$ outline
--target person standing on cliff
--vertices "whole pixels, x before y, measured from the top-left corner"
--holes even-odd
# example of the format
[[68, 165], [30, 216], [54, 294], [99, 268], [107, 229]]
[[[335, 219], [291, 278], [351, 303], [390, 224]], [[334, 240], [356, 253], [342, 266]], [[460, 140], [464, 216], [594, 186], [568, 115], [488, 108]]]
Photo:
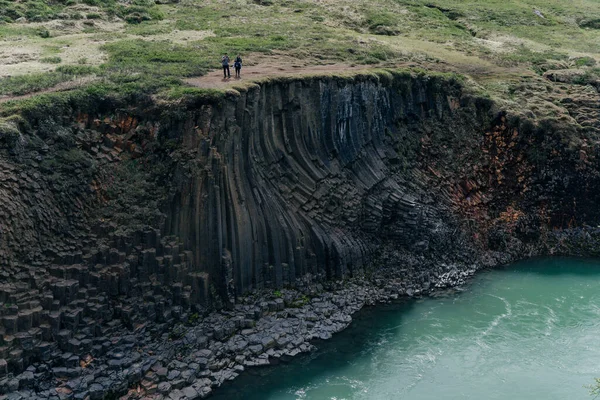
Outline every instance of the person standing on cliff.
[[237, 54], [236, 60], [235, 58], [234, 65], [236, 78], [241, 78], [242, 59], [239, 54], [238, 56]]
[[230, 73], [230, 69], [229, 66], [230, 60], [227, 54], [225, 54], [222, 58], [222, 64], [224, 76], [224, 79], [229, 78], [231, 77]]

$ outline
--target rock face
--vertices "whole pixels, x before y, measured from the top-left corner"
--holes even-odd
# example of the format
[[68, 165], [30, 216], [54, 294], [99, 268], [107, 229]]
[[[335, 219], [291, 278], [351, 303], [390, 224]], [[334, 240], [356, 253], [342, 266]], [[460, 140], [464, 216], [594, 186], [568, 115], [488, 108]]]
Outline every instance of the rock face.
[[[600, 248], [599, 222], [600, 170], [597, 157], [597, 92], [565, 99], [564, 105], [577, 121], [531, 121], [504, 114], [491, 101], [466, 94], [459, 81], [447, 77], [388, 72], [347, 78], [313, 78], [275, 81], [217, 98], [188, 98], [173, 106], [139, 100], [134, 106], [104, 98], [86, 105], [64, 104], [60, 110], [26, 110], [14, 126], [0, 124], [0, 393], [34, 389], [42, 397], [102, 398], [137, 386], [145, 394], [161, 393], [200, 398], [244, 368], [310, 349], [309, 339], [328, 337], [349, 324], [349, 314], [372, 301], [420, 293], [461, 283], [475, 270], [532, 255], [551, 254], [597, 255]], [[361, 287], [309, 301], [315, 288], [347, 290], [329, 283], [345, 279], [362, 280], [378, 288], [375, 296]], [[292, 299], [263, 301], [263, 295], [285, 287], [304, 288]], [[172, 329], [177, 322], [197, 326], [187, 333]], [[179, 354], [181, 348], [201, 351], [193, 356]], [[287, 336], [254, 327], [289, 331]], [[290, 325], [281, 321], [289, 316], [297, 319]], [[226, 310], [203, 318], [212, 309]], [[183, 356], [187, 365], [174, 364]]]
[[327, 80], [306, 80], [264, 85], [231, 97], [221, 107], [203, 106], [185, 115], [184, 121], [172, 121], [166, 129], [188, 154], [185, 173], [177, 174], [180, 188], [168, 203], [166, 233], [180, 237], [186, 249], [192, 250], [197, 264], [221, 293], [231, 297], [257, 288], [286, 286], [308, 273], [333, 280], [357, 274], [383, 247], [462, 262], [467, 252], [473, 261], [489, 250], [524, 255], [553, 244], [537, 240], [543, 235], [547, 241], [549, 232], [585, 223], [593, 226], [600, 219], [594, 203], [598, 198], [598, 165], [590, 142], [597, 134], [560, 121], [542, 121], [537, 124], [498, 112], [489, 101], [465, 96], [458, 82], [434, 77], [393, 76], [387, 79]]
[[208, 105], [193, 115], [193, 123], [174, 124], [168, 129], [202, 168], [193, 168], [170, 203], [165, 231], [182, 238], [185, 248], [193, 250], [196, 265], [202, 266], [222, 293], [232, 293], [227, 285], [233, 285], [237, 294], [258, 288], [288, 285], [308, 273], [339, 279], [362, 270], [385, 241], [391, 241], [400, 245], [428, 247], [432, 226], [436, 226], [440, 246], [450, 246], [452, 238], [443, 234], [455, 230], [454, 219], [445, 208], [424, 204], [420, 197], [428, 190], [419, 170], [412, 170], [427, 130], [445, 130], [448, 143], [461, 134], [481, 129], [489, 116], [485, 107], [478, 109], [472, 104], [460, 107], [460, 89], [451, 83], [435, 79], [399, 79], [387, 83], [368, 79], [358, 82], [310, 80], [263, 86], [230, 99], [222, 111]]

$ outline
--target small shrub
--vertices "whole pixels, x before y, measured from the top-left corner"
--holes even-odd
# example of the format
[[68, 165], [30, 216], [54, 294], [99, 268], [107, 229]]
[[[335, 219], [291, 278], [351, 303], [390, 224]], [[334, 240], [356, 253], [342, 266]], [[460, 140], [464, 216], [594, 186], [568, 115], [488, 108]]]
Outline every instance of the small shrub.
[[102, 16], [98, 13], [88, 13], [86, 16], [87, 19], [100, 19], [101, 17]]
[[96, 74], [100, 72], [99, 68], [94, 66], [74, 65], [64, 65], [57, 67], [56, 71], [66, 75], [74, 75], [72, 76], [80, 75], [78, 76], [85, 75]]
[[164, 19], [164, 15], [160, 10], [160, 9], [156, 7], [153, 7], [148, 10], [148, 14], [150, 15], [151, 19], [155, 21], [162, 20]]
[[366, 22], [370, 31], [375, 34], [384, 35], [397, 35], [398, 31], [396, 28], [397, 24], [397, 20], [395, 15], [389, 12], [383, 12], [379, 11], [377, 12], [371, 12], [367, 14]]
[[155, 5], [155, 1], [153, 0], [133, 0], [132, 4], [134, 5], [146, 7], [150, 7]]
[[39, 28], [36, 34], [42, 38], [49, 38], [50, 36], [50, 31], [44, 28]]
[[572, 80], [573, 85], [574, 84], [581, 85], [587, 85], [592, 84], [598, 81], [598, 72], [594, 70], [590, 71], [587, 71], [583, 74], [574, 76]]
[[138, 24], [145, 21], [155, 21], [164, 19], [164, 15], [158, 7], [149, 7], [146, 5], [137, 5], [132, 5], [128, 6], [122, 5], [108, 8], [107, 12], [112, 15], [115, 15], [123, 19], [130, 24]]
[[382, 51], [374, 51], [370, 53], [370, 56], [380, 61], [384, 61], [388, 60], [388, 56], [386, 52]]
[[134, 24], [138, 24], [144, 21], [148, 21], [152, 19], [151, 18], [148, 14], [144, 13], [141, 13], [135, 12], [125, 16], [125, 20], [127, 23]]
[[596, 61], [594, 58], [590, 57], [579, 57], [581, 58], [577, 58], [574, 60], [577, 67], [581, 67], [586, 66], [591, 67], [596, 65]]
[[589, 20], [584, 20], [580, 22], [579, 21], [579, 26], [583, 28], [598, 29], [600, 29], [600, 19], [591, 19]]
[[55, 85], [65, 80], [60, 74], [54, 73], [39, 73], [35, 74], [31, 74], [0, 79], [0, 94], [19, 95], [39, 91]]
[[55, 56], [49, 56], [51, 57], [47, 57], [40, 59], [40, 62], [50, 64], [58, 64], [62, 62], [62, 61], [61, 57]]

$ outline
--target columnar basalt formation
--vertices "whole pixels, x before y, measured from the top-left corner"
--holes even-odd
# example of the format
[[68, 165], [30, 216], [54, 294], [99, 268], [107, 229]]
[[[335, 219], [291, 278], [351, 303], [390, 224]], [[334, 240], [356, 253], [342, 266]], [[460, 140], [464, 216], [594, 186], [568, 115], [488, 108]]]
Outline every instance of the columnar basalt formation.
[[375, 81], [367, 79], [355, 83], [315, 80], [261, 86], [231, 99], [223, 110], [208, 106], [179, 124], [175, 123], [168, 129], [202, 168], [193, 168], [168, 208], [166, 231], [182, 238], [184, 245], [194, 252], [196, 264], [203, 268], [223, 293], [227, 293], [227, 283], [232, 282], [238, 294], [257, 288], [286, 286], [308, 273], [339, 279], [362, 270], [385, 241], [391, 240], [401, 246], [428, 247], [433, 225], [437, 227], [438, 240], [456, 228], [454, 219], [445, 208], [425, 204], [419, 199], [426, 188], [414, 167], [426, 129], [444, 131], [449, 143], [460, 134], [467, 135], [488, 121], [488, 110], [473, 103], [461, 107], [459, 85], [436, 79]]
[[[489, 100], [468, 94], [457, 79], [392, 71], [344, 78], [318, 77], [267, 82], [215, 98], [188, 98], [174, 105], [146, 101], [134, 105], [101, 98], [91, 105], [64, 104], [59, 114], [29, 110], [13, 125], [1, 126], [0, 189], [0, 391], [35, 390], [47, 398], [63, 391], [99, 399], [108, 392], [119, 393], [142, 380], [148, 392], [166, 377], [156, 375], [178, 351], [172, 345], [158, 358], [156, 344], [189, 336], [167, 333], [179, 321], [198, 325], [187, 345], [205, 352], [192, 360], [187, 384], [202, 379], [195, 392], [202, 395], [243, 366], [259, 365], [270, 356], [290, 355], [310, 349], [306, 341], [343, 328], [349, 321], [343, 309], [355, 310], [371, 297], [359, 290], [361, 301], [333, 295], [311, 303], [302, 295], [264, 302], [262, 296], [243, 297], [256, 290], [295, 287], [314, 294], [314, 284], [358, 277], [381, 287], [374, 298], [392, 297], [459, 283], [473, 270], [536, 254], [596, 254], [598, 247], [596, 204], [600, 188], [595, 142], [597, 130], [589, 97], [576, 96], [564, 104], [575, 120], [533, 122], [504, 114]], [[311, 323], [283, 327], [304, 334], [289, 340], [256, 338], [255, 326], [280, 326], [276, 321], [283, 313]], [[212, 309], [221, 309], [225, 317], [209, 316], [206, 323], [196, 321]], [[337, 314], [329, 329], [314, 322]]]

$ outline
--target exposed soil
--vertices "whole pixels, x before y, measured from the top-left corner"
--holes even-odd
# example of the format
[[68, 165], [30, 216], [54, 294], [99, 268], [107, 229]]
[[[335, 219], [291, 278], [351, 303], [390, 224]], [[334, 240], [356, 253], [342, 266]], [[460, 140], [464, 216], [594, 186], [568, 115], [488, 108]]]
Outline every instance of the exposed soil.
[[204, 88], [222, 88], [229, 87], [244, 81], [254, 81], [262, 78], [284, 76], [319, 74], [338, 74], [350, 71], [365, 71], [370, 68], [364, 65], [356, 66], [352, 66], [343, 64], [321, 65], [303, 65], [280, 63], [265, 64], [243, 67], [241, 71], [241, 78], [235, 78], [235, 71], [233, 67], [230, 67], [232, 77], [228, 79], [223, 79], [223, 70], [214, 70], [203, 76], [186, 79], [185, 82], [193, 86]]
[[476, 76], [495, 75], [529, 74], [521, 69], [509, 69], [486, 64], [485, 67], [467, 62], [471, 60], [457, 60], [453, 63], [442, 62], [434, 63], [426, 61], [414, 61], [397, 63], [384, 63], [372, 65], [361, 65], [338, 63], [322, 65], [316, 64], [314, 59], [306, 60], [300, 60], [282, 53], [267, 55], [257, 53], [244, 57], [245, 63], [241, 72], [241, 78], [236, 79], [233, 65], [230, 66], [232, 77], [228, 79], [223, 79], [223, 71], [219, 69], [213, 70], [203, 76], [186, 79], [185, 82], [193, 86], [203, 88], [223, 88], [232, 87], [246, 81], [254, 81], [269, 77], [288, 76], [342, 74], [347, 72], [366, 71], [376, 68], [421, 68], [434, 71], [445, 72], [469, 73]]

